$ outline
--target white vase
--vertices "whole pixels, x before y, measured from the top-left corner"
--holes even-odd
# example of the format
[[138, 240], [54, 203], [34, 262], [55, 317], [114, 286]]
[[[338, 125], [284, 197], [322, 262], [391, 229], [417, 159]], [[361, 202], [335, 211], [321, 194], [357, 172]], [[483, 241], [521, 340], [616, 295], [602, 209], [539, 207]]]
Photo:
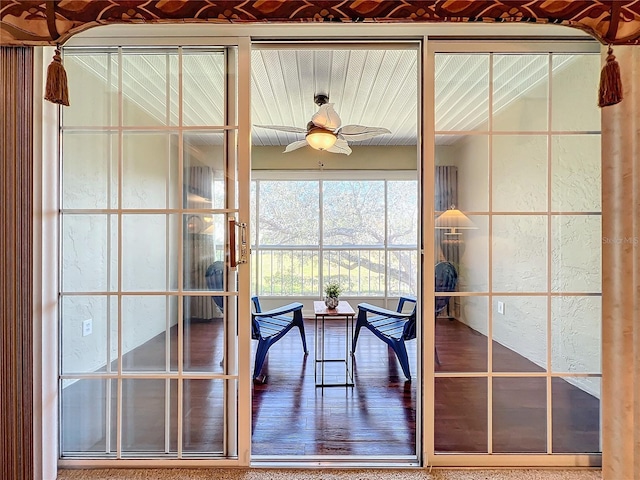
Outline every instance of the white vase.
[[324, 302], [328, 309], [334, 309], [338, 306], [339, 302], [339, 298], [337, 297], [325, 297]]

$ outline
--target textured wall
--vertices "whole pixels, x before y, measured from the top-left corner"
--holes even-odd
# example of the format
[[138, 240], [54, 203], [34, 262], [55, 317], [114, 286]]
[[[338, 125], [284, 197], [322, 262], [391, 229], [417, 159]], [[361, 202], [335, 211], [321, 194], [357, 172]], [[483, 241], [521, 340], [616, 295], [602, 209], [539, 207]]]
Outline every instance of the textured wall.
[[[553, 135], [549, 146], [546, 135], [494, 135], [492, 145], [492, 236], [488, 235], [488, 217], [471, 216], [479, 229], [464, 232], [465, 246], [460, 268], [460, 291], [486, 291], [488, 283], [488, 240], [492, 245], [492, 291], [545, 293], [550, 286], [551, 291], [600, 293], [601, 287], [601, 220], [599, 215], [547, 215], [549, 196], [551, 192], [551, 211], [576, 212], [600, 212], [600, 142], [598, 134], [570, 135]], [[547, 369], [547, 316], [551, 314], [552, 324], [551, 371], [600, 372], [600, 326], [601, 302], [599, 297], [575, 297], [553, 298], [549, 310], [546, 297], [507, 296], [493, 299], [493, 339]], [[556, 73], [552, 80], [551, 120], [554, 129], [572, 131], [597, 131], [599, 127], [599, 111], [590, 101], [600, 58], [594, 55], [583, 57]], [[455, 148], [459, 172], [460, 208], [467, 211], [484, 211], [488, 209], [489, 145], [488, 136], [469, 136]], [[525, 100], [512, 103], [499, 112], [495, 127], [501, 129], [512, 128], [528, 131], [547, 128], [546, 113], [539, 120], [528, 121], [547, 99], [547, 81], [527, 92]], [[487, 332], [487, 299], [462, 298], [462, 320], [483, 334]], [[574, 383], [595, 396], [600, 396], [600, 379], [570, 379]], [[497, 300], [505, 302], [505, 315], [497, 314]], [[500, 215], [501, 211], [522, 212], [522, 215]]]
[[[167, 264], [167, 249], [177, 249], [177, 239], [167, 246], [167, 221], [179, 221], [160, 214], [124, 214], [120, 226], [115, 215], [98, 214], [64, 215], [61, 227], [63, 243], [62, 250], [62, 290], [67, 293], [114, 291], [118, 289], [118, 233], [122, 228], [122, 291], [163, 291], [167, 289], [167, 272], [170, 271], [170, 283], [175, 287], [177, 283], [177, 264]], [[96, 209], [115, 208], [118, 204], [118, 141], [116, 134], [71, 132], [64, 135], [63, 184], [63, 209]], [[86, 373], [98, 370], [117, 357], [118, 305], [114, 296], [109, 306], [106, 295], [78, 296], [64, 296], [62, 304], [62, 367], [64, 373]], [[167, 190], [167, 178], [176, 179], [175, 168], [170, 171], [170, 164], [175, 164], [176, 152], [171, 134], [139, 134], [125, 133], [123, 137], [122, 194], [122, 208], [137, 209], [165, 208], [168, 202], [175, 202], [175, 188]], [[122, 352], [126, 353], [166, 330], [167, 308], [170, 312], [171, 324], [176, 324], [177, 301], [172, 301], [168, 307], [165, 297], [125, 296], [122, 300]], [[109, 114], [90, 116], [96, 102], [75, 102], [65, 112], [66, 125], [109, 123]], [[128, 105], [129, 119], [145, 126], [154, 120], [147, 114]], [[82, 321], [92, 318], [93, 334], [82, 336]], [[107, 355], [107, 337], [111, 340], [111, 355]], [[106, 112], [110, 107], [104, 106], [99, 111]], [[105, 94], [112, 100], [118, 97]], [[111, 326], [108, 332], [108, 316]]]

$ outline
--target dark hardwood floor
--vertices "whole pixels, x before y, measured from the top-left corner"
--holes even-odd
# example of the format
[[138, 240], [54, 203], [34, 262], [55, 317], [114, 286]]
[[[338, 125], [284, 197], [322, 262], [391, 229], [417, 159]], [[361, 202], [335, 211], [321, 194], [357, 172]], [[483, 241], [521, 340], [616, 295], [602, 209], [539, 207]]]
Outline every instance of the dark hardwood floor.
[[[489, 451], [487, 438], [488, 426], [488, 379], [484, 377], [453, 377], [454, 372], [487, 372], [488, 338], [458, 321], [438, 317], [436, 321], [436, 346], [441, 365], [436, 367], [436, 372], [452, 373], [452, 377], [436, 377], [435, 382], [435, 451], [447, 452], [485, 453]], [[492, 420], [492, 452], [497, 453], [547, 453], [547, 386], [545, 378], [514, 377], [492, 378], [493, 401], [491, 406]], [[599, 453], [599, 400], [562, 378], [554, 377], [551, 381], [552, 409], [552, 439], [551, 452], [556, 453]], [[544, 372], [542, 368], [515, 352], [494, 341], [492, 345], [493, 371], [516, 373]]]
[[[253, 454], [261, 455], [415, 455], [415, 423], [416, 383], [405, 382], [401, 369], [393, 353], [383, 343], [368, 332], [361, 333], [354, 362], [355, 387], [316, 387], [314, 376], [314, 322], [308, 320], [305, 327], [310, 354], [304, 358], [298, 333], [295, 329], [272, 347], [262, 372], [268, 376], [265, 383], [254, 382], [253, 405]], [[345, 325], [341, 320], [326, 321], [326, 347], [333, 358], [344, 358]], [[328, 364], [325, 374], [331, 376], [331, 381], [337, 381], [344, 367], [341, 363]], [[415, 373], [415, 348], [411, 346], [412, 368]]]
[[[390, 456], [416, 455], [416, 382], [407, 382], [394, 354], [367, 330], [361, 331], [354, 363], [355, 386], [316, 388], [314, 378], [314, 321], [305, 320], [309, 356], [304, 356], [298, 331], [294, 329], [271, 348], [262, 372], [266, 380], [253, 383], [252, 448], [255, 455], [361, 455]], [[457, 321], [439, 318], [436, 322], [436, 345], [440, 362], [435, 371], [452, 375], [435, 378], [435, 451], [488, 453], [488, 377], [455, 377], [453, 372], [487, 372], [487, 338]], [[547, 452], [546, 413], [546, 380], [542, 378], [493, 378], [492, 429], [492, 451], [498, 453]], [[162, 452], [164, 445], [165, 405], [169, 405], [170, 449], [175, 450], [177, 381], [147, 380], [124, 380], [122, 447], [125, 452]], [[599, 400], [560, 378], [552, 378], [552, 448], [554, 453], [589, 453], [599, 451]], [[62, 406], [63, 446], [66, 451], [104, 452], [106, 443], [104, 432], [106, 382], [99, 380], [82, 380], [64, 389]], [[224, 382], [196, 379], [184, 383], [183, 432], [184, 452], [222, 452]], [[194, 371], [221, 371], [222, 348], [221, 321], [193, 322], [185, 329], [185, 368]], [[125, 370], [148, 371], [165, 365], [165, 335], [160, 335], [125, 356], [123, 363]], [[516, 353], [493, 342], [493, 364], [505, 372], [541, 372], [539, 367]], [[334, 357], [344, 355], [344, 322], [327, 322], [326, 346]], [[416, 372], [416, 341], [407, 343], [412, 373]], [[176, 365], [175, 334], [171, 332], [170, 366]], [[111, 410], [115, 418], [116, 388], [113, 380]], [[328, 367], [327, 374], [342, 366], [337, 363]], [[112, 434], [111, 449], [115, 449], [115, 438]]]

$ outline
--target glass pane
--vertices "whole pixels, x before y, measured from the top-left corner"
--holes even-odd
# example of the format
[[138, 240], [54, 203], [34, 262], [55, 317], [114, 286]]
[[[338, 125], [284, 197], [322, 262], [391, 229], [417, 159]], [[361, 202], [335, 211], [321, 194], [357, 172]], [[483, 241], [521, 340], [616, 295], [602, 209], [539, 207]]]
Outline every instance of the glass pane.
[[487, 130], [488, 126], [489, 72], [489, 54], [435, 54], [435, 131], [454, 131]]
[[[551, 302], [552, 324], [552, 366], [553, 372], [590, 373], [598, 373], [602, 372], [601, 359], [602, 300], [598, 297], [565, 296], [567, 297], [552, 297]], [[591, 378], [581, 380], [595, 380]]]
[[144, 54], [139, 51], [135, 52], [124, 50], [122, 57], [122, 105], [123, 125], [128, 126], [158, 126], [167, 124], [168, 110], [168, 60], [171, 54], [161, 52]]
[[548, 195], [547, 185], [548, 167], [547, 138], [543, 136], [493, 136], [492, 190], [492, 211], [512, 212], [517, 211], [548, 211]]
[[122, 208], [167, 208], [167, 189], [169, 177], [169, 153], [176, 139], [175, 134], [123, 134], [123, 179]]
[[183, 191], [185, 208], [192, 209], [205, 209], [212, 208], [221, 209], [226, 207], [226, 183], [224, 133], [184, 132], [184, 162]]
[[[184, 235], [184, 215], [175, 214], [173, 215], [167, 215], [168, 225], [168, 252], [178, 252], [181, 236]], [[178, 285], [179, 255], [175, 254], [176, 255], [170, 254], [168, 260], [169, 264], [168, 279], [168, 289], [174, 291], [178, 289]], [[203, 223], [207, 224], [212, 223], [203, 219]]]
[[182, 59], [183, 105], [183, 125], [188, 126], [212, 126], [225, 124], [225, 109], [224, 105], [225, 89], [225, 56], [223, 51], [202, 53], [191, 52], [185, 48]]
[[166, 229], [167, 215], [137, 214], [122, 215], [122, 263], [123, 267], [122, 278], [122, 290], [129, 291], [165, 291], [167, 287], [167, 272]]
[[179, 101], [180, 81], [181, 73], [179, 69], [179, 56], [176, 54], [169, 54], [167, 57], [169, 68], [168, 78], [170, 93], [170, 101], [168, 107], [169, 113], [168, 111], [169, 123], [173, 126], [179, 125], [180, 120]]
[[489, 141], [486, 135], [447, 136], [438, 136], [435, 149], [436, 160], [435, 175], [435, 210], [440, 213], [454, 205], [459, 209], [465, 211], [489, 211]]
[[543, 131], [547, 130], [548, 107], [549, 55], [518, 54], [493, 55], [493, 130], [508, 131]]
[[68, 89], [70, 93], [70, 105], [61, 110], [64, 126], [105, 126], [118, 125], [118, 99], [117, 90], [118, 60], [117, 53], [86, 53], [65, 49], [64, 58], [64, 66], [67, 73]]
[[594, 92], [598, 92], [601, 64], [600, 54], [552, 54], [552, 61], [553, 68], [552, 77], [552, 126], [554, 131], [596, 131], [600, 130], [601, 113], [594, 98]]
[[[225, 429], [225, 398], [226, 390], [224, 380], [190, 380], [184, 380], [183, 397], [183, 452], [214, 453], [222, 454], [224, 446], [223, 441]], [[233, 388], [236, 381], [231, 381], [228, 386]]]
[[79, 215], [65, 214], [62, 218], [61, 234], [62, 240], [62, 291], [67, 292], [82, 292], [107, 291], [110, 259], [109, 254], [113, 244], [109, 242], [108, 215]]
[[323, 186], [323, 244], [328, 245], [383, 245], [385, 240], [384, 181], [324, 181]]
[[511, 216], [493, 215], [492, 249], [494, 253], [492, 257], [493, 279], [492, 289], [496, 292], [514, 292], [519, 291], [538, 292], [547, 291], [547, 246], [548, 242], [547, 217], [540, 215], [517, 215]]
[[[184, 359], [183, 368], [187, 371], [210, 372], [219, 373], [223, 372], [222, 364], [224, 359], [226, 330], [225, 328], [223, 308], [218, 308], [211, 297], [198, 297], [217, 307], [215, 317], [204, 319], [187, 317], [188, 312], [185, 306], [184, 337]], [[192, 299], [186, 297], [185, 302]], [[226, 306], [226, 301], [222, 307]]]
[[587, 292], [600, 293], [601, 287], [602, 240], [601, 215], [553, 215], [552, 220], [552, 290], [564, 292]]
[[63, 137], [64, 147], [62, 157], [62, 206], [66, 209], [104, 209], [117, 206], [117, 181], [116, 166], [114, 162], [114, 155], [116, 151], [115, 137], [109, 133], [70, 133], [64, 132]]
[[546, 370], [547, 360], [547, 298], [540, 296], [517, 296], [501, 297], [497, 296], [493, 298], [492, 313], [493, 335], [493, 371], [522, 372], [542, 372]]
[[107, 351], [107, 339], [108, 335], [107, 320], [109, 313], [107, 309], [107, 296], [86, 296], [63, 296], [61, 303], [61, 369], [63, 374], [78, 373], [91, 373], [105, 370], [108, 356]]
[[566, 377], [564, 378], [552, 378], [552, 448], [554, 453], [601, 453], [600, 442], [600, 417], [601, 378]]
[[318, 245], [319, 241], [319, 181], [260, 181], [259, 186], [259, 203], [258, 232], [260, 245]]
[[[214, 295], [212, 296], [189, 296], [184, 299], [184, 316], [185, 320], [196, 321], [207, 321], [213, 318], [220, 318], [223, 314], [223, 307], [226, 296], [222, 295]], [[212, 287], [222, 288], [219, 282], [224, 279], [224, 265], [219, 268], [220, 264], [212, 264], [205, 270], [200, 271], [204, 282], [211, 282]], [[208, 271], [212, 276], [207, 276], [205, 281], [205, 273]]]
[[[325, 250], [322, 270], [324, 283], [335, 281], [341, 284], [343, 288], [343, 296], [373, 296], [384, 295], [385, 276], [384, 265], [385, 255], [383, 250]], [[397, 278], [401, 285], [415, 285], [417, 273], [415, 263], [406, 265], [389, 264], [390, 274]], [[407, 255], [406, 259], [411, 260], [411, 256]]]
[[319, 280], [319, 255], [317, 250], [302, 249], [296, 250], [275, 250], [261, 249], [252, 255], [256, 263], [257, 288], [253, 291], [260, 295], [309, 295], [317, 297], [320, 293]]
[[[166, 379], [122, 379], [122, 448], [123, 454], [145, 452], [166, 453], [165, 440], [168, 436], [171, 451], [175, 451], [177, 444], [177, 381]], [[169, 422], [167, 426], [167, 417]]]
[[122, 296], [122, 357], [123, 371], [164, 371], [168, 370], [167, 359], [168, 329], [174, 325], [168, 327], [167, 296]]
[[[114, 392], [110, 390], [116, 385], [105, 379], [80, 379], [63, 381], [60, 397], [60, 419], [61, 445], [62, 455], [72, 455], [78, 453], [89, 453], [104, 454], [107, 448], [107, 429], [105, 422], [108, 405], [108, 400]], [[110, 425], [113, 431], [115, 425]]]
[[597, 212], [601, 210], [601, 147], [599, 135], [578, 135], [568, 136], [552, 136], [552, 162], [551, 166], [552, 178], [552, 210], [563, 212]]
[[488, 453], [487, 439], [488, 425], [487, 420], [488, 414], [487, 407], [488, 403], [487, 384], [487, 378], [435, 378], [435, 389], [434, 448], [436, 452], [455, 452]]
[[417, 193], [418, 181], [388, 181], [387, 186], [388, 245], [417, 246], [418, 204]]
[[185, 236], [184, 241], [184, 290], [223, 290], [225, 247], [225, 231], [226, 223], [224, 214], [187, 214], [183, 216]]
[[497, 378], [493, 377], [493, 453], [543, 453], [547, 452], [546, 431], [547, 417], [546, 390], [546, 378]]
[[436, 257], [435, 262], [448, 262], [452, 264], [457, 275], [457, 280], [454, 291], [469, 292], [488, 292], [488, 263], [489, 253], [488, 216], [468, 215], [464, 221], [466, 226], [473, 225], [462, 230], [457, 227], [436, 227], [435, 234], [435, 249]]
[[435, 372], [486, 372], [488, 368], [488, 342], [487, 338], [488, 326], [488, 297], [457, 297], [436, 296], [435, 341]]
[[[239, 167], [240, 161], [239, 159], [238, 130], [228, 130], [226, 133], [226, 141], [228, 146], [226, 163], [227, 165], [226, 178], [228, 182], [232, 179], [240, 179]], [[237, 180], [233, 180], [237, 183], [233, 183], [233, 193], [227, 193], [225, 201], [226, 199], [225, 207], [228, 208], [238, 209], [240, 204], [240, 189], [239, 191]], [[222, 191], [220, 186], [216, 187], [218, 192]], [[227, 187], [231, 190], [231, 184]]]
[[119, 340], [118, 336], [119, 334], [118, 315], [120, 298], [117, 296], [108, 296], [109, 308], [109, 325], [107, 328], [107, 334], [110, 340], [109, 351], [109, 362], [106, 367], [108, 372], [117, 372], [120, 366], [119, 355]]

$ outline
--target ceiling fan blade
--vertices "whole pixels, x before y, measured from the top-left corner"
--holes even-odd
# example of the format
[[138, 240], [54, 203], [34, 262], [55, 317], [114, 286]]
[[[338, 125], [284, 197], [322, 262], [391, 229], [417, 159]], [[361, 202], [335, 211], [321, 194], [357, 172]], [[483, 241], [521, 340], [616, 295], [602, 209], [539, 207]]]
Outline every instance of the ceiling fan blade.
[[337, 113], [334, 109], [332, 103], [327, 103], [320, 106], [319, 110], [312, 116], [311, 121], [316, 126], [331, 130], [333, 131], [340, 127], [341, 123], [341, 119]]
[[306, 129], [299, 127], [289, 126], [267, 125], [253, 125], [256, 127], [264, 128], [281, 131], [295, 133], [306, 133]]
[[301, 140], [299, 141], [293, 142], [288, 145], [283, 153], [287, 153], [306, 146], [308, 145], [308, 143], [306, 139], [305, 140]]
[[358, 125], [346, 125], [340, 129], [337, 133], [340, 135], [344, 136], [345, 139], [354, 141], [361, 140], [365, 140], [380, 135], [384, 134], [391, 133], [391, 131], [385, 128], [379, 127], [370, 127]]
[[333, 153], [339, 153], [349, 155], [353, 152], [352, 151], [348, 144], [346, 140], [339, 138], [338, 138], [333, 146], [325, 150], [328, 152]]

